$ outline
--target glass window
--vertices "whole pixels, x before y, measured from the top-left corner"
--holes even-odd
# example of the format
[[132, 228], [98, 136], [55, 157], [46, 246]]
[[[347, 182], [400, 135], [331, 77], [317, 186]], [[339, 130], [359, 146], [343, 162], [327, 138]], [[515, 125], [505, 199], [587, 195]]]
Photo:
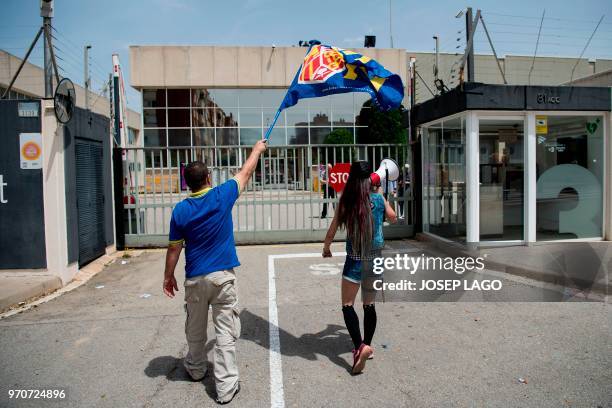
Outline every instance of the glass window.
[[537, 240], [549, 240], [602, 237], [603, 197], [604, 146], [603, 137], [604, 124], [602, 116], [537, 116], [538, 125], [536, 129], [536, 164], [537, 172], [536, 192], [537, 199], [536, 230]]
[[168, 146], [172, 146], [185, 147], [191, 146], [191, 133], [190, 129], [168, 129]]
[[166, 109], [143, 109], [143, 121], [144, 127], [166, 127]]
[[423, 129], [423, 216], [424, 230], [433, 234], [452, 240], [465, 240], [466, 231], [465, 196], [465, 121], [462, 117], [431, 125]]
[[[269, 145], [274, 146], [286, 145], [286, 132], [285, 128], [279, 127], [280, 128], [275, 127], [271, 132], [269, 139]], [[265, 135], [266, 130], [268, 129], [263, 129], [262, 135]], [[261, 135], [260, 138], [262, 137]]]
[[[276, 109], [273, 110], [264, 108], [263, 111], [263, 126], [266, 130], [273, 121], [276, 114]], [[275, 127], [280, 127], [285, 126], [285, 115], [281, 112], [278, 119], [277, 120]]]
[[262, 127], [262, 112], [261, 108], [244, 108], [240, 107], [240, 117], [239, 122], [240, 126], [249, 127]]
[[168, 109], [168, 127], [190, 127], [190, 109]]
[[324, 139], [324, 143], [329, 144], [353, 144], [355, 140], [354, 128], [350, 127], [338, 127], [333, 129], [329, 135]]
[[257, 108], [261, 107], [261, 89], [242, 89], [234, 91], [238, 94], [239, 100], [239, 107], [248, 107]]
[[353, 93], [346, 93], [342, 94], [330, 95], [332, 122], [332, 126], [341, 126], [339, 127], [353, 126], [354, 120]]
[[361, 144], [365, 144], [372, 143], [368, 140], [370, 140], [370, 135], [369, 128], [367, 127], [357, 127], [355, 128], [356, 138], [356, 143]]
[[287, 126], [308, 126], [308, 111], [306, 106], [298, 104], [285, 110], [284, 110], [286, 117], [286, 122]]
[[191, 92], [192, 101], [191, 103], [191, 107], [207, 108], [214, 107], [214, 103], [212, 99], [212, 95], [208, 89], [192, 89]]
[[186, 108], [190, 107], [190, 89], [167, 89], [167, 95], [168, 107], [186, 107]]
[[237, 90], [233, 89], [211, 89], [210, 92], [212, 96], [214, 103], [216, 107], [225, 108], [234, 108], [238, 107], [238, 94]]
[[368, 114], [371, 108], [371, 96], [367, 93], [361, 92], [353, 93], [354, 99], [353, 107], [356, 118], [357, 124], [364, 125], [368, 124], [367, 120]]
[[326, 138], [331, 132], [331, 128], [329, 127], [320, 127], [316, 128], [312, 127], [310, 129], [310, 143], [313, 144], [323, 144]]
[[262, 130], [259, 126], [258, 128], [240, 128], [240, 144], [243, 145], [251, 146], [263, 137]]
[[202, 109], [200, 108], [190, 110], [192, 111], [192, 127], [215, 127], [215, 110], [211, 108], [206, 108]]
[[193, 129], [193, 146], [215, 146], [215, 129], [210, 128], [206, 129], [201, 127], [200, 129], [196, 128], [197, 129]]
[[225, 129], [217, 129], [217, 136], [216, 140], [218, 145], [224, 146], [229, 145], [238, 145], [239, 140], [238, 135], [238, 128], [227, 128]]
[[238, 108], [216, 108], [215, 111], [215, 122], [217, 127], [238, 127]]
[[307, 127], [287, 127], [287, 138], [288, 144], [308, 144], [309, 140], [308, 134], [309, 135]]
[[354, 115], [351, 106], [350, 108], [334, 107], [332, 111], [332, 121], [333, 121], [332, 125], [335, 127], [342, 127], [353, 126], [355, 121]]
[[267, 108], [272, 108], [275, 110], [279, 107], [286, 94], [287, 89], [263, 89], [261, 94], [262, 100], [262, 107]]
[[160, 147], [167, 146], [166, 135], [166, 129], [143, 129], [144, 137], [144, 147]]
[[162, 108], [166, 106], [166, 89], [144, 89], [143, 92], [143, 107], [162, 107]]
[[523, 149], [524, 143], [523, 120], [506, 120], [480, 119], [479, 123], [480, 203], [480, 240], [523, 240], [524, 162]]
[[330, 100], [325, 97], [322, 98], [316, 98], [308, 99], [309, 103], [310, 121], [310, 126], [331, 126], [331, 107]]

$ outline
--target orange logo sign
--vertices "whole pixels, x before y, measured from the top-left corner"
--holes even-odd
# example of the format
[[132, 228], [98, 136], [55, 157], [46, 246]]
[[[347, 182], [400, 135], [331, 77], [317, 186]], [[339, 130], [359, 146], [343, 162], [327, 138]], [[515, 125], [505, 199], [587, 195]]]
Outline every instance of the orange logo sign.
[[41, 149], [39, 145], [36, 143], [31, 141], [26, 143], [25, 143], [22, 148], [22, 156], [27, 160], [33, 161], [38, 159], [39, 158], [41, 153]]

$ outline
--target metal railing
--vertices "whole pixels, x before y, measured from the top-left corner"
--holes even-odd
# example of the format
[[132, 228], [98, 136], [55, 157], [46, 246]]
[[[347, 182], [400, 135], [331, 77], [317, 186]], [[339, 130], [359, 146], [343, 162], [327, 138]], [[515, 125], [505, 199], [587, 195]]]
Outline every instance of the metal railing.
[[[400, 165], [404, 183], [394, 193], [390, 192], [388, 198], [400, 217], [398, 224], [385, 227], [385, 233], [389, 238], [412, 236], [413, 212], [410, 166], [406, 166], [410, 157], [407, 145], [306, 145], [270, 146], [260, 159], [257, 169], [232, 210], [235, 238], [237, 243], [268, 243], [321, 241], [332, 219], [339, 197], [324, 197], [319, 173], [328, 164], [368, 160], [375, 169], [384, 157], [394, 158]], [[239, 169], [250, 153], [251, 146], [194, 147], [130, 148], [123, 149], [124, 197], [123, 214], [126, 247], [166, 246], [172, 208], [190, 193], [182, 180], [181, 169], [191, 161], [200, 160], [206, 163], [212, 176], [213, 186], [231, 178]], [[327, 209], [327, 217], [321, 217], [325, 205]]]

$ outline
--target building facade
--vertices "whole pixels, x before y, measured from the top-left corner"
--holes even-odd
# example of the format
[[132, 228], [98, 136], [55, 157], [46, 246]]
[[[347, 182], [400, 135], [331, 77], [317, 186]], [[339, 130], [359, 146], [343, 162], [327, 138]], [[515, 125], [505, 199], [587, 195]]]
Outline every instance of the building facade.
[[534, 86], [499, 86], [473, 83], [413, 107], [413, 125], [421, 142], [422, 230], [430, 236], [473, 246], [524, 244], [540, 242], [611, 240], [612, 236], [612, 183], [610, 173], [612, 152], [610, 130], [611, 91], [606, 87]]
[[[307, 50], [300, 47], [280, 47], [132, 46], [130, 50], [131, 85], [143, 92], [143, 147], [250, 145], [262, 137], [272, 120]], [[328, 97], [302, 100], [295, 106], [283, 111], [270, 137], [271, 145], [298, 145], [326, 143], [326, 138], [335, 130], [351, 143], [366, 142], [369, 94], [364, 93], [347, 93]], [[404, 52], [400, 50], [359, 50], [376, 59], [392, 71], [400, 73], [404, 84], [408, 83]]]

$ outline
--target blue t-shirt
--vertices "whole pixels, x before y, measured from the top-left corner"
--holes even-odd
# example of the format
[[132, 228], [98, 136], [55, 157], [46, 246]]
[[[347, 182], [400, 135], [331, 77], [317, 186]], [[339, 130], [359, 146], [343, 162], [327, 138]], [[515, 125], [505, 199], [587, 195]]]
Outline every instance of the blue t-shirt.
[[186, 278], [190, 278], [240, 266], [236, 251], [233, 233], [232, 208], [239, 195], [239, 184], [237, 180], [231, 179], [220, 185], [194, 193], [184, 200], [178, 203], [173, 210], [170, 225], [169, 240], [171, 245], [185, 242], [186, 252]]
[[[370, 205], [372, 210], [373, 224], [373, 233], [371, 249], [374, 251], [384, 247], [384, 238], [382, 229], [385, 210], [385, 204], [383, 196], [378, 193], [370, 193]], [[346, 251], [348, 255], [354, 254], [350, 240], [347, 237], [346, 242]]]

